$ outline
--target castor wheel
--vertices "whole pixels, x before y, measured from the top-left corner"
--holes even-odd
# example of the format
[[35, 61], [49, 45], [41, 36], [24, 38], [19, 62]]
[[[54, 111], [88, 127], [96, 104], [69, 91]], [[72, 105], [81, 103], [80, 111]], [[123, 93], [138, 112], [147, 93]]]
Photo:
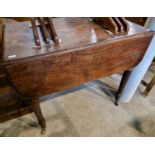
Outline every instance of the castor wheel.
[[46, 130], [46, 122], [44, 121], [40, 122], [39, 123], [39, 124], [41, 128], [41, 134], [44, 135]]
[[46, 129], [44, 128], [41, 129], [41, 134], [44, 135], [46, 131]]
[[115, 102], [116, 107], [117, 106], [119, 105], [117, 99]]
[[115, 105], [118, 106], [119, 104], [118, 105], [119, 95], [117, 93], [115, 96]]

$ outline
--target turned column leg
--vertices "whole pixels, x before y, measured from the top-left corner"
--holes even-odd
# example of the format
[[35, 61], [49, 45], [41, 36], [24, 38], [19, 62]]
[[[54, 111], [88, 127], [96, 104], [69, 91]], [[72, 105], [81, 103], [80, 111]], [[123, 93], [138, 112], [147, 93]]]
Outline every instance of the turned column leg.
[[32, 102], [31, 105], [32, 109], [36, 116], [38, 120], [38, 122], [42, 129], [42, 133], [44, 133], [45, 132], [46, 124], [45, 118], [44, 118], [42, 113], [41, 110], [39, 103], [39, 99], [38, 98], [34, 98], [33, 100], [32, 98]]
[[120, 97], [126, 83], [129, 76], [131, 72], [131, 70], [126, 70], [128, 71], [124, 71], [120, 84], [119, 88], [115, 96], [115, 105], [118, 106], [118, 101]]

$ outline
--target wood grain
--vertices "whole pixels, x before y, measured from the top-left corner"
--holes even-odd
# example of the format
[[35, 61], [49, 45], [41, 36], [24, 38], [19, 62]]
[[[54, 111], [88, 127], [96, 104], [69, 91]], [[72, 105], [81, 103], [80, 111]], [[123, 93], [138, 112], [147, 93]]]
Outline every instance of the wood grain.
[[[138, 27], [137, 31], [129, 31], [128, 35], [113, 37], [110, 34], [108, 39], [108, 34], [104, 33], [102, 28], [100, 28], [92, 23], [91, 22], [89, 26], [87, 19], [81, 19], [74, 20], [68, 20], [64, 19], [59, 23], [67, 22], [67, 27], [62, 27], [58, 26], [58, 33], [64, 38], [67, 36], [63, 36], [63, 32], [69, 28], [71, 28], [68, 34], [69, 36], [74, 35], [77, 27], [80, 34], [84, 34], [84, 36], [90, 36], [88, 34], [91, 26], [97, 27], [95, 33], [99, 35], [100, 40], [95, 43], [90, 44], [90, 39], [78, 35], [73, 37], [68, 40], [63, 40], [62, 46], [58, 48], [56, 52], [50, 52], [34, 56], [30, 56], [26, 58], [26, 55], [20, 55], [22, 51], [18, 51], [19, 57], [14, 59], [16, 60], [8, 61], [8, 59], [3, 63], [7, 70], [14, 84], [22, 96], [30, 98], [45, 95], [53, 92], [58, 91], [75, 86], [88, 81], [93, 80], [116, 73], [130, 69], [137, 65], [143, 57], [144, 54], [150, 42], [153, 35], [153, 32], [142, 31], [141, 27]], [[70, 39], [73, 39], [77, 44], [73, 46], [73, 42]], [[56, 50], [54, 46], [48, 49], [51, 50]], [[81, 24], [83, 20], [83, 26], [78, 27], [80, 22]], [[20, 46], [15, 46], [17, 51]], [[32, 48], [30, 53], [28, 54], [33, 54]], [[24, 52], [28, 49], [23, 48]], [[83, 40], [82, 44], [80, 39], [84, 39]], [[8, 49], [4, 52], [8, 52]], [[98, 32], [102, 32], [101, 34]], [[23, 57], [23, 59], [19, 58]]]
[[[4, 42], [2, 60], [2, 65], [6, 72], [7, 77], [9, 80], [11, 85], [21, 98], [30, 98], [32, 102], [31, 104], [32, 108], [35, 113], [42, 128], [45, 129], [46, 123], [41, 111], [40, 106], [38, 101], [38, 97], [68, 88], [79, 85], [83, 83], [116, 73], [129, 70], [136, 66], [141, 61], [150, 42], [154, 34], [153, 32], [146, 30], [142, 27], [129, 22], [130, 28], [127, 33], [119, 35], [110, 34], [100, 26], [91, 21], [87, 18], [55, 18], [53, 21], [57, 31], [58, 37], [60, 38], [61, 42], [58, 47], [53, 44], [49, 47], [43, 46], [39, 49], [35, 49], [32, 30], [28, 22], [6, 25], [4, 32]], [[41, 45], [43, 44], [43, 40], [41, 40]]]

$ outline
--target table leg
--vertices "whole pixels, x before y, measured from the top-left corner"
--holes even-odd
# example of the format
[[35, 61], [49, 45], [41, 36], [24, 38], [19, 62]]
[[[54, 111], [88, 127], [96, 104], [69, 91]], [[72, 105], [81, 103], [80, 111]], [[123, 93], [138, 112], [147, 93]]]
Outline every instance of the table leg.
[[31, 101], [31, 105], [30, 103], [32, 109], [36, 116], [38, 120], [38, 122], [40, 125], [42, 129], [42, 134], [44, 134], [46, 126], [46, 122], [42, 114], [41, 109], [39, 103], [39, 99], [36, 97], [32, 99], [26, 99], [22, 97], [21, 96], [17, 89], [16, 88], [11, 80], [11, 79], [6, 71], [5, 70], [6, 78], [6, 79], [8, 83], [12, 90], [12, 94], [14, 98], [18, 100], [18, 103], [23, 104], [27, 104], [27, 102]]
[[124, 71], [120, 84], [119, 88], [115, 96], [115, 105], [118, 106], [118, 101], [120, 97], [124, 87], [131, 72], [131, 70], [126, 70], [128, 71]]
[[32, 106], [33, 111], [35, 114], [38, 120], [38, 122], [40, 125], [42, 129], [42, 134], [44, 134], [46, 127], [46, 123], [45, 118], [44, 118], [42, 113], [41, 110], [39, 103], [39, 99], [38, 98], [34, 98], [33, 100], [32, 98], [31, 108]]

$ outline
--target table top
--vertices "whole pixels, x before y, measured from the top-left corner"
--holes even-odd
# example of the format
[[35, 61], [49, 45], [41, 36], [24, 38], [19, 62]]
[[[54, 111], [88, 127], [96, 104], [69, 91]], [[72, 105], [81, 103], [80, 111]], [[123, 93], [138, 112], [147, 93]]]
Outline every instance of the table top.
[[[43, 46], [39, 49], [34, 48], [35, 44], [34, 43], [34, 38], [32, 30], [30, 26], [30, 22], [26, 22], [11, 24], [7, 24], [5, 28], [4, 35], [3, 54], [2, 59], [4, 63], [17, 61], [17, 60], [33, 58], [39, 56], [50, 54], [53, 54], [59, 52], [66, 52], [72, 50], [89, 46], [102, 43], [105, 42], [111, 42], [115, 40], [124, 38], [125, 37], [129, 37], [145, 33], [150, 32], [150, 30], [148, 30], [136, 24], [129, 22], [130, 28], [129, 32], [125, 34], [126, 33], [123, 34], [115, 35], [102, 28], [102, 27], [92, 21], [88, 18], [54, 18], [53, 21], [59, 38], [61, 42], [59, 46], [57, 46], [53, 43], [52, 42], [51, 47], [47, 47], [41, 39], [41, 43]], [[40, 36], [40, 31], [39, 34]], [[40, 39], [42, 38], [41, 36]]]

